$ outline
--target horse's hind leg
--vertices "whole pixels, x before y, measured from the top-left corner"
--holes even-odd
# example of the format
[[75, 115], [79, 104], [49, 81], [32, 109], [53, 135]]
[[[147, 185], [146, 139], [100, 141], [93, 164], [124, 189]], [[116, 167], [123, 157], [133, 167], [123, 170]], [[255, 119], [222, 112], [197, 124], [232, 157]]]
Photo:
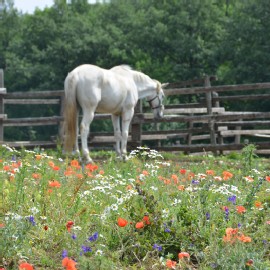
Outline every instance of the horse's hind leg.
[[89, 151], [87, 141], [89, 132], [89, 128], [92, 121], [93, 121], [94, 115], [94, 109], [93, 111], [88, 109], [86, 110], [83, 109], [83, 117], [80, 126], [81, 141], [82, 147], [82, 154], [86, 164], [89, 163], [93, 163], [93, 161], [90, 157], [89, 155]]
[[114, 129], [114, 135], [116, 143], [116, 147], [115, 150], [118, 156], [121, 157], [121, 153], [120, 144], [122, 138], [121, 134], [120, 121], [120, 116], [116, 115], [112, 115], [112, 121]]
[[134, 109], [133, 108], [128, 110], [124, 112], [123, 111], [122, 118], [122, 137], [121, 150], [123, 159], [126, 160], [127, 150], [127, 144], [129, 129], [130, 123], [133, 117], [134, 113]]

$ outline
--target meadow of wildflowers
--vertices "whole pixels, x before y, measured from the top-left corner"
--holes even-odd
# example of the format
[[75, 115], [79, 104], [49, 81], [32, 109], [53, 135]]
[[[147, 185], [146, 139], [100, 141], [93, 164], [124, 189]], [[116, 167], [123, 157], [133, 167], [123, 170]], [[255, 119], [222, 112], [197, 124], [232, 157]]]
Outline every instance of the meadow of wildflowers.
[[257, 158], [246, 154], [247, 150], [231, 159], [227, 157], [204, 156], [200, 159], [186, 161], [184, 157], [172, 159], [163, 157], [161, 153], [145, 148], [139, 148], [132, 152], [126, 162], [117, 161], [111, 153], [104, 159], [95, 164], [83, 165], [77, 160], [63, 157], [57, 151], [33, 150], [16, 150], [4, 145], [0, 149], [0, 270], [19, 269], [65, 269], [69, 270], [84, 269], [210, 269], [270, 269], [269, 251], [270, 239], [270, 163], [267, 159]]

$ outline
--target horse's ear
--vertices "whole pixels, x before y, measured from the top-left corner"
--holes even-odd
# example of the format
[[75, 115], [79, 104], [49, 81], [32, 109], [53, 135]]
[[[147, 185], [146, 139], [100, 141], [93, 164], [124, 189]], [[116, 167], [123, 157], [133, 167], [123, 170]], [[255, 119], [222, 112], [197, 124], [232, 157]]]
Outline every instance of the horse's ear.
[[169, 84], [170, 83], [162, 83], [161, 86], [162, 88], [166, 88]]

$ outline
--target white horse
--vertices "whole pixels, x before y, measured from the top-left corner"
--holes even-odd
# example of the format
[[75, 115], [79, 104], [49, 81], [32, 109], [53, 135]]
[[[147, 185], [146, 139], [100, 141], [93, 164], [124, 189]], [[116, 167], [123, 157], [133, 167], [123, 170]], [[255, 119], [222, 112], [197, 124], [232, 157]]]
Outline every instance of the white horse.
[[[129, 126], [134, 114], [134, 107], [136, 106], [138, 99], [146, 98], [153, 110], [154, 117], [157, 118], [163, 117], [164, 106], [162, 104], [164, 96], [161, 83], [140, 72], [133, 70], [128, 66], [117, 66], [108, 70], [92, 65], [85, 64], [78, 67], [68, 74], [65, 80], [65, 108], [64, 112], [65, 132], [65, 138], [64, 147], [65, 151], [71, 151], [73, 148], [79, 155], [78, 136], [80, 130], [83, 157], [86, 163], [91, 163], [93, 162], [89, 155], [89, 151], [87, 141], [90, 125], [94, 117], [94, 112], [107, 113], [112, 114], [112, 119], [116, 144], [116, 151], [119, 156], [124, 159], [126, 158], [127, 150], [126, 151], [128, 136]], [[78, 125], [79, 108], [81, 107], [83, 115], [79, 129]], [[120, 116], [123, 121], [120, 126]]]

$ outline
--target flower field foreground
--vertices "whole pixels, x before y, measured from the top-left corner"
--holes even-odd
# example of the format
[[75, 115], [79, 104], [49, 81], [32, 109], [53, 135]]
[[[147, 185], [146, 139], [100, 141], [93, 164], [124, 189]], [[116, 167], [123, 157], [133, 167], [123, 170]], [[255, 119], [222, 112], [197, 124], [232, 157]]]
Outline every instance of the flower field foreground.
[[82, 269], [222, 269], [270, 269], [269, 253], [270, 233], [270, 162], [257, 158], [251, 159], [247, 152], [234, 158], [206, 156], [195, 162], [172, 161], [164, 159], [160, 153], [146, 148], [139, 148], [132, 152], [127, 162], [121, 162], [112, 157], [91, 165], [82, 165], [75, 159], [62, 158], [56, 151], [48, 153], [43, 150], [29, 151], [25, 150], [19, 151], [1, 145], [0, 154], [0, 209], [0, 269], [65, 269], [69, 270]]

